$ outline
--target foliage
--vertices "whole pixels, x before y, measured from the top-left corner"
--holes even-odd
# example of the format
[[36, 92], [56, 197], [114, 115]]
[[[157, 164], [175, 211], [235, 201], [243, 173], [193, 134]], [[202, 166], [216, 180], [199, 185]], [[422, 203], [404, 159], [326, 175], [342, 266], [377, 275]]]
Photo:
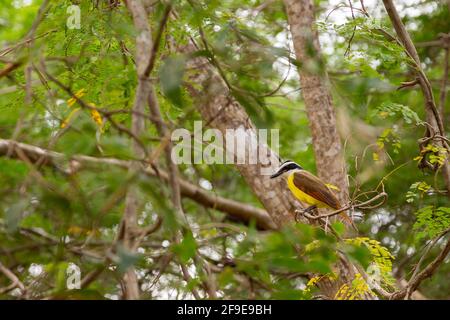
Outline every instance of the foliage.
[[[358, 238], [347, 238], [341, 225], [330, 223], [326, 232], [320, 227], [298, 223], [276, 231], [260, 231], [253, 222], [245, 224], [214, 207], [208, 208], [184, 196], [182, 203], [191, 231], [177, 224], [169, 186], [158, 175], [136, 174], [121, 167], [104, 164], [80, 167], [73, 157], [81, 155], [103, 159], [136, 160], [133, 145], [136, 139], [127, 132], [133, 123], [131, 113], [138, 81], [135, 65], [135, 40], [138, 35], [129, 12], [121, 0], [116, 7], [109, 1], [51, 1], [40, 21], [35, 20], [43, 0], [0, 0], [0, 73], [11, 62], [18, 62], [18, 68], [0, 78], [0, 138], [15, 140], [61, 153], [63, 157], [52, 167], [43, 159], [33, 164], [22, 157], [8, 158], [3, 152], [0, 158], [0, 262], [11, 269], [28, 289], [29, 299], [118, 299], [124, 297], [120, 285], [123, 273], [133, 267], [140, 281], [143, 299], [192, 299], [194, 290], [207, 298], [208, 281], [215, 281], [218, 299], [311, 299], [319, 292], [320, 280], [340, 281], [334, 269], [342, 252], [364, 272], [375, 265], [381, 271], [381, 287], [390, 292], [395, 290], [393, 274], [406, 279], [421, 257], [423, 244], [450, 228], [450, 204], [441, 172], [449, 153], [435, 139], [421, 143], [426, 128], [425, 102], [418, 86], [403, 86], [414, 81], [413, 64], [398, 41], [385, 13], [368, 4], [368, 16], [355, 9], [353, 18], [349, 7], [333, 7], [329, 1], [317, 1], [317, 29], [319, 33], [346, 158], [352, 199], [365, 202], [375, 191], [387, 191], [388, 201], [375, 210], [361, 209]], [[153, 71], [150, 75], [164, 120], [170, 130], [184, 128], [194, 132], [194, 121], [201, 119], [198, 100], [191, 93], [202, 85], [191, 81], [198, 71], [188, 64], [198, 57], [206, 58], [231, 92], [229, 98], [240, 103], [258, 128], [280, 128], [280, 154], [283, 159], [294, 159], [310, 172], [317, 172], [312, 141], [296, 68], [303, 66], [295, 57], [282, 1], [244, 0], [182, 0], [171, 2], [173, 11], [161, 36]], [[413, 1], [414, 10], [408, 10], [409, 1], [395, 1], [417, 48], [424, 69], [437, 100], [442, 82], [444, 49], [426, 44], [448, 32], [449, 8], [438, 1]], [[180, 178], [211, 194], [261, 208], [260, 203], [233, 165], [184, 164], [179, 166]], [[127, 190], [134, 190], [138, 204], [137, 226], [149, 231], [161, 218], [162, 224], [149, 234], [132, 234], [143, 239], [135, 250], [115, 245], [122, 225]], [[161, 137], [146, 110], [147, 129], [137, 139], [148, 148], [144, 164], [163, 173], [168, 171]], [[450, 296], [450, 264], [446, 262], [419, 289], [426, 297], [442, 299]], [[342, 284], [335, 299], [361, 299], [364, 295], [379, 295], [360, 271], [351, 283]], [[72, 263], [80, 267], [82, 278], [102, 270], [87, 287], [79, 290], [66, 290], [65, 271]], [[165, 12], [167, 1], [150, 1], [149, 21], [155, 37]], [[81, 8], [81, 30], [67, 27], [68, 6], [76, 4]], [[12, 283], [0, 274], [0, 299], [21, 298], [19, 289], [3, 290]], [[199, 49], [192, 55], [180, 53], [192, 38]], [[447, 93], [443, 118], [446, 131], [450, 131]], [[440, 247], [430, 248], [429, 257], [436, 256]], [[360, 1], [352, 1], [354, 8], [360, 8]], [[187, 276], [179, 270], [186, 266]]]
[[412, 203], [416, 198], [423, 198], [427, 192], [431, 191], [432, 189], [431, 185], [430, 185], [423, 181], [419, 181], [421, 182], [417, 182], [413, 183], [410, 187], [410, 189], [406, 194], [406, 200], [408, 203]]
[[380, 118], [383, 119], [394, 116], [400, 114], [405, 122], [409, 124], [413, 123], [417, 125], [421, 124], [422, 121], [419, 118], [416, 112], [415, 112], [407, 106], [395, 103], [389, 102], [383, 102], [379, 107], [374, 110]]
[[450, 208], [444, 207], [425, 206], [425, 207], [419, 209], [416, 213], [417, 219], [413, 227], [416, 232], [415, 236], [418, 241], [423, 238], [430, 239], [435, 237], [450, 227]]
[[[390, 253], [388, 249], [381, 245], [379, 241], [365, 237], [357, 237], [355, 238], [347, 239], [345, 240], [347, 243], [361, 247], [363, 245], [369, 250], [371, 257], [372, 261], [371, 263], [375, 265], [377, 272], [379, 272], [380, 279], [376, 280], [380, 282], [378, 285], [390, 287], [394, 286], [395, 281], [392, 275], [392, 261], [394, 260], [394, 256]], [[358, 279], [357, 284], [362, 280], [363, 279]], [[361, 275], [358, 277], [361, 278]]]
[[345, 284], [340, 288], [336, 294], [335, 299], [340, 300], [349, 300], [364, 299], [366, 295], [375, 295], [370, 289], [366, 281], [362, 278], [361, 274], [357, 273], [354, 279], [350, 285]]

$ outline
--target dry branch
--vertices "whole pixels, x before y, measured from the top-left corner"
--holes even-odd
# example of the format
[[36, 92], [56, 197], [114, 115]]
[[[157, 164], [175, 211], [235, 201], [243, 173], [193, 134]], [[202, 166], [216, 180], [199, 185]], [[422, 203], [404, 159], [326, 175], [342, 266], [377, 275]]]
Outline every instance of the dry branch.
[[[42, 158], [43, 165], [54, 167], [67, 174], [71, 174], [85, 167], [94, 167], [104, 165], [118, 167], [125, 169], [129, 169], [132, 162], [113, 158], [100, 158], [82, 155], [75, 155], [68, 157], [63, 154], [31, 145], [9, 140], [0, 139], [0, 156], [3, 156], [20, 160], [16, 151], [17, 148], [23, 151], [31, 161], [35, 162]], [[209, 208], [224, 212], [234, 219], [248, 223], [254, 219], [258, 227], [265, 229], [275, 229], [276, 226], [267, 213], [263, 210], [244, 203], [224, 198], [209, 192], [185, 180], [180, 179], [180, 183], [181, 195]], [[140, 172], [152, 177], [159, 177], [166, 182], [168, 181], [168, 173], [162, 170], [157, 173], [150, 167], [146, 168], [142, 167]]]

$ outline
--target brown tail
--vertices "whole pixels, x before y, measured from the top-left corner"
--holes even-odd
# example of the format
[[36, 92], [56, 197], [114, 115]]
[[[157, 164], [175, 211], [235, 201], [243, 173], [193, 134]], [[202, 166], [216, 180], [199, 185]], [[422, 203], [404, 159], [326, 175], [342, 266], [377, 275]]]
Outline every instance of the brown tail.
[[342, 221], [343, 220], [347, 224], [351, 226], [352, 226], [355, 231], [359, 231], [358, 230], [355, 224], [351, 218], [348, 215], [345, 211], [343, 213], [342, 211], [339, 215]]

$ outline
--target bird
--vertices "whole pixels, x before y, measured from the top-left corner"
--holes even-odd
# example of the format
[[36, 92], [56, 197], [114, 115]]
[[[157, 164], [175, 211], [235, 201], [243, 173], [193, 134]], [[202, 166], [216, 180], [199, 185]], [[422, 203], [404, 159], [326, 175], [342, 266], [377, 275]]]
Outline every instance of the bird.
[[[270, 177], [272, 179], [284, 175], [289, 189], [296, 199], [310, 206], [303, 211], [307, 212], [317, 208], [327, 208], [337, 210], [341, 209], [342, 207], [338, 199], [332, 190], [338, 188], [324, 182], [313, 174], [307, 171], [294, 161], [286, 160], [279, 167]], [[354, 227], [354, 223], [345, 212], [341, 212], [340, 214], [345, 221]]]

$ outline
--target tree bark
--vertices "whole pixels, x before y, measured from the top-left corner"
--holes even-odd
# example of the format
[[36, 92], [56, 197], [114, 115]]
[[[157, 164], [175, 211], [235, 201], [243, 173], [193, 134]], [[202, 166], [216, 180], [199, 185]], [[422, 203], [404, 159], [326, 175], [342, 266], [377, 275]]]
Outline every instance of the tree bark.
[[[146, 70], [152, 48], [152, 38], [146, 10], [141, 0], [130, 0], [126, 3], [132, 16], [135, 28], [137, 32], [136, 41], [136, 65], [138, 81], [133, 108], [131, 131], [137, 138], [144, 132], [145, 126], [145, 120], [143, 116], [149, 93], [149, 85]], [[119, 234], [123, 234], [123, 239], [118, 239], [123, 241], [124, 247], [131, 251], [134, 246], [133, 239], [133, 231], [137, 226], [137, 220], [140, 204], [135, 186], [131, 185], [126, 194], [124, 215], [122, 220], [121, 231]], [[126, 299], [139, 299], [140, 292], [139, 291], [138, 281], [134, 267], [130, 267], [126, 272], [123, 278], [124, 288], [124, 295]], [[146, 153], [137, 142], [133, 139], [133, 151], [138, 159], [143, 159]], [[139, 164], [135, 162], [130, 169], [131, 174], [139, 170]]]
[[[324, 181], [338, 187], [340, 191], [336, 193], [341, 205], [346, 205], [349, 200], [349, 186], [345, 161], [341, 143], [337, 128], [337, 122], [331, 94], [328, 85], [328, 77], [324, 63], [322, 59], [318, 34], [315, 25], [314, 5], [312, 0], [284, 0], [287, 16], [296, 56], [301, 66], [298, 70], [300, 78], [301, 92], [304, 102], [311, 132], [318, 176]], [[328, 297], [333, 298], [342, 284], [348, 283], [353, 279], [356, 269], [343, 255], [337, 265], [339, 272], [339, 277], [337, 281], [331, 281], [326, 278], [318, 284], [321, 289]], [[373, 298], [370, 294], [366, 294], [364, 298], [369, 299]], [[349, 227], [348, 222], [344, 220], [342, 221]]]
[[337, 195], [342, 205], [347, 204], [349, 195], [348, 191], [349, 187], [345, 162], [336, 123], [336, 117], [331, 95], [328, 86], [328, 77], [322, 60], [318, 35], [315, 25], [314, 6], [312, 0], [284, 0], [285, 5], [296, 56], [301, 66], [299, 70], [302, 96], [304, 100], [312, 138], [318, 176], [324, 181], [338, 187], [340, 191]]
[[[192, 85], [189, 89], [198, 102], [200, 112], [203, 120], [207, 125], [220, 131], [224, 138], [224, 144], [227, 144], [226, 129], [238, 129], [249, 130], [249, 135], [256, 135], [256, 128], [242, 106], [231, 98], [230, 92], [223, 80], [215, 71], [213, 67], [206, 59], [201, 57], [190, 60], [187, 67], [190, 80], [189, 82], [197, 84], [194, 88]], [[301, 207], [287, 189], [284, 181], [270, 179], [269, 175], [263, 174], [261, 172], [275, 172], [279, 165], [279, 156], [264, 144], [258, 144], [259, 152], [269, 155], [267, 164], [260, 163], [254, 164], [235, 164], [238, 170], [278, 227], [294, 222], [295, 217], [295, 210]], [[186, 47], [178, 50], [188, 54], [198, 51], [196, 45], [192, 43]]]

